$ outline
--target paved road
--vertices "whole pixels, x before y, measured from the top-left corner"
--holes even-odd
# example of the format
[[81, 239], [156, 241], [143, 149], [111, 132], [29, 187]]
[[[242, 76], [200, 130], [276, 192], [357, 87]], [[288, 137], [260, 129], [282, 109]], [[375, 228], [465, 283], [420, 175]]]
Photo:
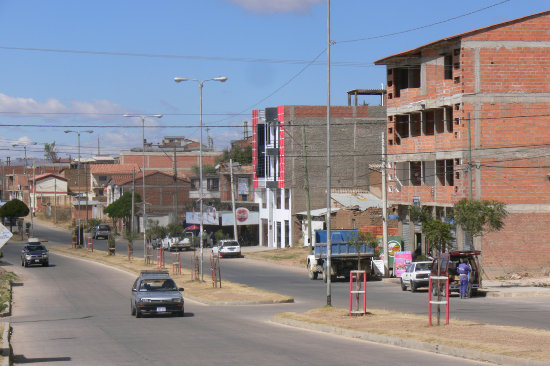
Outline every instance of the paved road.
[[[294, 297], [300, 309], [308, 309], [326, 304], [327, 294], [326, 287], [322, 280], [310, 281], [304, 270], [288, 267], [283, 267], [243, 258], [223, 258], [222, 263], [222, 278], [228, 280], [288, 295]], [[545, 297], [483, 298], [460, 299], [455, 295], [451, 300], [451, 317], [495, 324], [522, 326], [550, 330], [550, 301]], [[423, 315], [427, 313], [427, 290], [421, 290], [417, 293], [403, 292], [398, 284], [381, 281], [369, 281], [367, 287], [367, 307], [381, 308]], [[345, 282], [335, 282], [332, 286], [332, 305], [349, 308], [349, 284]], [[40, 223], [35, 223], [37, 232], [52, 240], [52, 244], [65, 243], [71, 238], [67, 233], [56, 231]], [[205, 273], [209, 273], [209, 248], [204, 248]], [[143, 242], [139, 241], [135, 243], [136, 258], [143, 255]], [[183, 252], [182, 265], [189, 267], [191, 252]], [[118, 250], [126, 251], [126, 244], [120, 239], [117, 243]], [[96, 241], [96, 247], [107, 246], [105, 239]]]
[[137, 319], [131, 316], [129, 291], [134, 275], [98, 264], [53, 254], [50, 267], [21, 267], [19, 261], [20, 243], [9, 243], [3, 248], [5, 268], [20, 274], [20, 280], [14, 288], [15, 303], [10, 321], [13, 327], [12, 343], [15, 356], [15, 364], [68, 365], [271, 365], [390, 365], [483, 365], [475, 362], [338, 337], [276, 325], [267, 321], [273, 314], [283, 311], [294, 310], [299, 306], [292, 304], [261, 306], [239, 306], [211, 307], [186, 301], [186, 317], [148, 317]]

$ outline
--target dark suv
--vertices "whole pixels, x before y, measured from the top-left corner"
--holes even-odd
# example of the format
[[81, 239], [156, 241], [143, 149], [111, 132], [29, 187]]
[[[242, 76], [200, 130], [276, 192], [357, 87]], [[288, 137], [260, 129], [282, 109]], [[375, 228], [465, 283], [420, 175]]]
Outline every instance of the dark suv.
[[21, 265], [25, 267], [35, 264], [39, 264], [43, 266], [49, 266], [49, 254], [46, 248], [39, 240], [34, 238], [30, 238], [28, 242], [25, 244], [21, 253]]
[[93, 239], [100, 239], [98, 238], [108, 239], [109, 236], [111, 232], [110, 226], [105, 224], [101, 224], [92, 228], [91, 233]]
[[[461, 259], [470, 265], [472, 269], [469, 284], [467, 290], [466, 297], [471, 297], [471, 295], [475, 295], [482, 286], [482, 282], [480, 270], [481, 269], [478, 258], [482, 251], [472, 250], [474, 251], [454, 251], [443, 253], [441, 255], [441, 262], [440, 275], [449, 277], [449, 292], [459, 292], [460, 288], [460, 281], [457, 269]], [[438, 258], [434, 258], [432, 266], [432, 276], [437, 276], [438, 272]], [[444, 295], [444, 285], [441, 285], [442, 292]], [[434, 283], [434, 294], [437, 289]]]
[[183, 288], [178, 288], [173, 279], [169, 276], [168, 271], [155, 270], [149, 271], [142, 271], [140, 275], [135, 281], [132, 287], [131, 314], [137, 318], [141, 317], [143, 313], [161, 314], [170, 313], [182, 317], [184, 316], [184, 301], [180, 292], [184, 290]]

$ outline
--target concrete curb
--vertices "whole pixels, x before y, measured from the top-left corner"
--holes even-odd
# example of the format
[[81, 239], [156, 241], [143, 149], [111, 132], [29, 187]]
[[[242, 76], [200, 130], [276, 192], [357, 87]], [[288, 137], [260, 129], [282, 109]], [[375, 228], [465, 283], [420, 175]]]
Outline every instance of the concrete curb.
[[9, 366], [11, 363], [12, 354], [12, 350], [10, 342], [11, 334], [11, 326], [9, 322], [3, 322], [4, 327], [2, 335], [2, 351], [1, 349], [2, 361], [0, 365], [1, 366]]
[[207, 300], [202, 298], [186, 295], [185, 298], [205, 305], [223, 305], [227, 306], [228, 305], [232, 306], [255, 305], [266, 305], [273, 304], [290, 303], [294, 303], [294, 298], [288, 297], [290, 298], [279, 300], [253, 301], [219, 301]]
[[272, 322], [288, 326], [342, 336], [405, 348], [429, 352], [468, 359], [477, 361], [488, 362], [500, 365], [519, 366], [549, 366], [550, 362], [541, 361], [517, 358], [474, 350], [439, 344], [424, 342], [408, 339], [389, 336], [373, 333], [350, 330], [326, 325], [310, 323], [275, 316], [271, 320]]

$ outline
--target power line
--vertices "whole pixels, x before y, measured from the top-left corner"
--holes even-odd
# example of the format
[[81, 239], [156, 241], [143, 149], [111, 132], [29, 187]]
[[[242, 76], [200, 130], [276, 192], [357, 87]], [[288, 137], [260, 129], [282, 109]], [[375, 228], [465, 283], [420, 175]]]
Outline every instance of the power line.
[[341, 43], [348, 43], [362, 41], [370, 40], [388, 37], [397, 35], [411, 32], [431, 27], [458, 19], [464, 17], [474, 14], [505, 3], [509, 2], [511, 0], [505, 0], [476, 10], [443, 20], [433, 23], [408, 29], [401, 31], [390, 33], [374, 36], [349, 40], [335, 41], [336, 44]]

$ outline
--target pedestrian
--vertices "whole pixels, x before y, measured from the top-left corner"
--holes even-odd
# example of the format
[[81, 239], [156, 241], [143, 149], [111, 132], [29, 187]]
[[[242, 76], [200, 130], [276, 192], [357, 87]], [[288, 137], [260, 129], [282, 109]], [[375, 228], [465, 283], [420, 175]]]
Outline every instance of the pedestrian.
[[469, 283], [469, 279], [471, 271], [472, 270], [470, 265], [466, 263], [465, 263], [464, 259], [460, 258], [460, 263], [457, 269], [460, 279], [460, 298], [466, 298], [467, 296], [467, 291]]

